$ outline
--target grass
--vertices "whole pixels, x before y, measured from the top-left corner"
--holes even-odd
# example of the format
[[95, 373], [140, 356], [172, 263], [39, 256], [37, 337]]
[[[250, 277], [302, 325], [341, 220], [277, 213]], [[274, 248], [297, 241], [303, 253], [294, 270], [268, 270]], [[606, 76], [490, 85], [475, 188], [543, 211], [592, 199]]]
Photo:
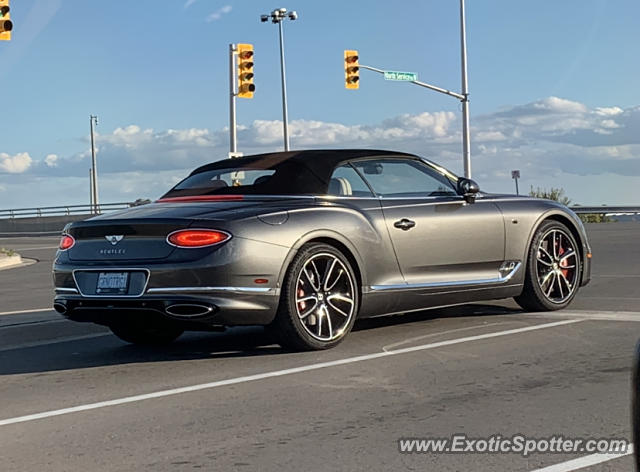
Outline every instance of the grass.
[[12, 256], [16, 255], [16, 252], [10, 249], [2, 248], [0, 248], [0, 256]]

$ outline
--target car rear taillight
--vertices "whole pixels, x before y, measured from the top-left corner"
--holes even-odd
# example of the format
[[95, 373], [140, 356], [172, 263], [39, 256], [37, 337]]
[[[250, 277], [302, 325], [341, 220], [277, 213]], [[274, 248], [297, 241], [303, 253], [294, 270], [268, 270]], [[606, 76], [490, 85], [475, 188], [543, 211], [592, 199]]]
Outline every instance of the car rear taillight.
[[59, 248], [60, 250], [64, 251], [69, 249], [74, 246], [75, 242], [75, 239], [71, 236], [66, 234], [64, 235], [63, 235], [60, 241]]
[[172, 245], [183, 248], [197, 248], [215, 245], [224, 242], [231, 238], [231, 235], [225, 232], [215, 230], [199, 229], [186, 229], [184, 230], [179, 230], [172, 233], [167, 237], [167, 241]]

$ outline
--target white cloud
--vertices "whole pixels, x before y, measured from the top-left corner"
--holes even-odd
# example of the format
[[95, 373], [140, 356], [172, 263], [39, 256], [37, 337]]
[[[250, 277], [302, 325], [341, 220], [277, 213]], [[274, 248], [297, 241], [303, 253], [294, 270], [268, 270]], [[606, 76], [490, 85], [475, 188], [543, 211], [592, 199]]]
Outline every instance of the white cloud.
[[207, 22], [211, 22], [216, 21], [221, 19], [223, 15], [230, 13], [232, 9], [232, 5], [225, 5], [216, 11], [207, 16], [206, 20]]
[[58, 156], [55, 154], [50, 154], [46, 156], [44, 161], [47, 166], [50, 167], [56, 167], [57, 165]]
[[186, 9], [193, 5], [198, 0], [187, 0], [184, 5], [185, 10]]
[[16, 174], [22, 173], [28, 170], [32, 163], [32, 159], [27, 152], [22, 152], [24, 153], [19, 153], [13, 156], [5, 153], [0, 153], [0, 171], [3, 171], [7, 173]]
[[[598, 203], [594, 198], [598, 191], [603, 203], [612, 203], [616, 192], [623, 194], [614, 178], [640, 186], [640, 106], [623, 109], [617, 107], [593, 108], [554, 96], [534, 102], [503, 109], [494, 113], [471, 117], [473, 175], [488, 191], [513, 191], [510, 170], [520, 168], [522, 175], [521, 187], [561, 185], [564, 178], [566, 194], [583, 204]], [[99, 176], [103, 202], [143, 197], [155, 198], [195, 167], [227, 157], [228, 129], [210, 130], [202, 128], [155, 130], [134, 123], [97, 136]], [[430, 158], [457, 173], [462, 173], [460, 115], [447, 111], [397, 115], [376, 124], [348, 124], [304, 119], [292, 120], [289, 125], [292, 148], [375, 148], [411, 152]], [[38, 179], [60, 186], [73, 181], [82, 201], [86, 200], [87, 171], [90, 166], [90, 154], [84, 148], [75, 154], [32, 162], [26, 153], [14, 156], [0, 154], [0, 169], [24, 174], [0, 181], [13, 194], [36, 185], [46, 201]], [[278, 120], [256, 120], [238, 126], [238, 142], [245, 155], [280, 150], [282, 146], [282, 122]], [[590, 182], [597, 181], [597, 176], [607, 176], [599, 188], [579, 185], [580, 178]]]

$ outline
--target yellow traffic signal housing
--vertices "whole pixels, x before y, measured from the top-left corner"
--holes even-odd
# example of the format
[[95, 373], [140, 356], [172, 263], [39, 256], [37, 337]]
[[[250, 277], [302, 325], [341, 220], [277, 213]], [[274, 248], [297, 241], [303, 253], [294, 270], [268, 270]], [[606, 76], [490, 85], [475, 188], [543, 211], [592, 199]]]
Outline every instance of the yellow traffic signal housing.
[[9, 0], [0, 0], [0, 40], [11, 40], [11, 32], [13, 28], [13, 25], [10, 19], [10, 11]]
[[345, 84], [346, 89], [359, 89], [359, 64], [358, 59], [359, 59], [357, 50], [344, 50]]
[[254, 64], [253, 59], [254, 53], [252, 44], [237, 44], [237, 54], [238, 62], [237, 67], [238, 89], [237, 96], [241, 98], [252, 98], [255, 90], [255, 86], [253, 82], [254, 78]]

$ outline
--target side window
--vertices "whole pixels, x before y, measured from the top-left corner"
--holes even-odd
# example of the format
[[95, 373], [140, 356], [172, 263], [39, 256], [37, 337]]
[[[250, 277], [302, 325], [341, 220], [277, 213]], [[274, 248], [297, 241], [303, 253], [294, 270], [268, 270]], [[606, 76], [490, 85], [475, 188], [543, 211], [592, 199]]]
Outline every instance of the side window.
[[448, 179], [420, 162], [406, 159], [381, 159], [355, 162], [354, 166], [362, 173], [375, 192], [379, 195], [389, 197], [414, 197], [437, 196], [455, 196], [457, 193]]
[[363, 197], [373, 197], [373, 195], [366, 183], [362, 179], [358, 173], [348, 164], [336, 168], [331, 177], [328, 190], [328, 195]]

